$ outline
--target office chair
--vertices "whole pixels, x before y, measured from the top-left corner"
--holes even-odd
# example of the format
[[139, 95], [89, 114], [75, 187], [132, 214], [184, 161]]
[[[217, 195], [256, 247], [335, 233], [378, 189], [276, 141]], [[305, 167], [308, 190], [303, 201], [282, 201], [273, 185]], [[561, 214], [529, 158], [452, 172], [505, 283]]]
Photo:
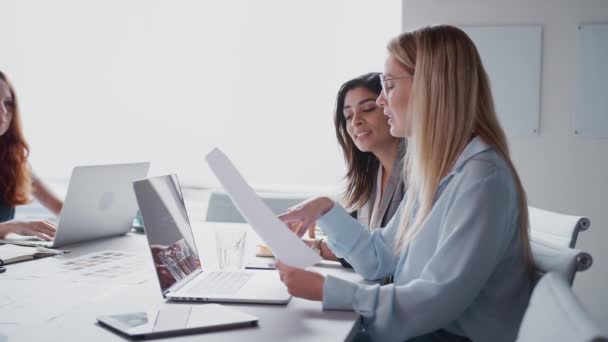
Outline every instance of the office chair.
[[558, 274], [548, 272], [538, 283], [534, 290], [529, 304], [520, 327], [517, 340], [519, 342], [556, 341], [583, 342], [608, 342], [608, 337], [602, 334], [599, 329], [590, 318], [576, 297], [566, 280]]
[[586, 217], [566, 215], [529, 206], [528, 208], [530, 225], [530, 233], [532, 238], [539, 241], [544, 241], [559, 246], [574, 248], [576, 244], [578, 233], [586, 230], [590, 228], [590, 220]]
[[533, 281], [534, 285], [544, 274], [551, 272], [558, 274], [572, 286], [576, 272], [584, 271], [590, 268], [593, 262], [592, 256], [588, 253], [577, 249], [558, 246], [532, 238], [530, 242], [531, 249], [534, 262], [534, 276]]
[[593, 260], [591, 255], [586, 252], [574, 249], [579, 232], [587, 230], [590, 226], [590, 220], [584, 217], [567, 215], [557, 213], [532, 207], [528, 207], [530, 224], [530, 242], [535, 265], [535, 274], [533, 280], [535, 284], [545, 273], [551, 272], [555, 272], [561, 275], [565, 280], [571, 284], [573, 283], [576, 272], [583, 271], [591, 267]]
[[[231, 222], [242, 223], [246, 222], [237, 209], [230, 198], [225, 192], [214, 191], [210, 194], [207, 212], [206, 221], [219, 222]], [[278, 215], [284, 212], [289, 208], [311, 197], [311, 194], [279, 193], [257, 193], [277, 216]]]

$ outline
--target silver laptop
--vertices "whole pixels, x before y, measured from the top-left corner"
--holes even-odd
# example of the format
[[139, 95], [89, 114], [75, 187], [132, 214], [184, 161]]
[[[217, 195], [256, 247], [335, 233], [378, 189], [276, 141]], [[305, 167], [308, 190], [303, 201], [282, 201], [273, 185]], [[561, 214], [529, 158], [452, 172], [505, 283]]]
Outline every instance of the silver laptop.
[[180, 186], [175, 175], [168, 175], [133, 182], [135, 193], [143, 219], [145, 233], [148, 241], [163, 297], [175, 301], [198, 301], [287, 304], [291, 297], [282, 283], [276, 270], [239, 270], [235, 271], [209, 270], [199, 258]]
[[79, 242], [125, 234], [130, 231], [132, 223], [137, 213], [137, 203], [133, 194], [132, 181], [146, 177], [150, 163], [141, 163], [75, 167], [70, 178], [67, 194], [57, 224], [57, 230], [53, 241], [45, 241], [38, 239], [9, 239], [0, 241], [29, 246], [59, 247]]

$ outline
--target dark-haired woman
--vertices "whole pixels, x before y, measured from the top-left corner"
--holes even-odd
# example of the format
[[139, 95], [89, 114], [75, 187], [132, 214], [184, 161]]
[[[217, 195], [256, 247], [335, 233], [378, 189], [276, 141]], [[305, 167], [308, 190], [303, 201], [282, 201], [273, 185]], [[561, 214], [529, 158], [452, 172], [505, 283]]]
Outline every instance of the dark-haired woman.
[[[346, 186], [343, 197], [344, 205], [363, 226], [370, 228], [384, 227], [391, 220], [404, 196], [404, 186], [402, 162], [406, 148], [405, 139], [393, 137], [390, 132], [390, 126], [382, 108], [377, 105], [376, 101], [382, 90], [380, 73], [368, 73], [350, 80], [343, 84], [338, 91], [334, 119], [336, 135], [347, 165]], [[307, 242], [326, 260], [338, 260], [345, 266], [350, 266], [342, 259], [338, 259], [321, 239]]]

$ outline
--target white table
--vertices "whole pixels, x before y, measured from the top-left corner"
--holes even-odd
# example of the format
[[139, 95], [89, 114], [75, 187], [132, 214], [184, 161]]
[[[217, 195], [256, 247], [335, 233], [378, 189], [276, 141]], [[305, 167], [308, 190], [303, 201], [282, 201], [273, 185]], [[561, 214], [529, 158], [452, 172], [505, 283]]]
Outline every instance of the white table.
[[[144, 235], [132, 233], [125, 236], [90, 242], [68, 247], [72, 251], [63, 258], [73, 258], [97, 251], [108, 250], [121, 250], [135, 253], [143, 258], [142, 270], [137, 273], [145, 282], [138, 284], [120, 284], [120, 280], [101, 281], [94, 283], [79, 283], [67, 284], [63, 281], [53, 280], [53, 272], [66, 261], [58, 257], [36, 260], [8, 266], [7, 272], [0, 275], [0, 317], [0, 341], [124, 341], [124, 338], [96, 325], [95, 317], [100, 315], [144, 310], [162, 305], [186, 305], [165, 302], [161, 295]], [[225, 304], [258, 317], [259, 325], [255, 327], [178, 337], [171, 339], [187, 341], [201, 340], [210, 341], [336, 341], [348, 339], [357, 325], [358, 317], [354, 312], [322, 311], [320, 302], [313, 302], [293, 297], [288, 305]], [[203, 265], [216, 263], [213, 230], [227, 224], [214, 224], [196, 221], [192, 225]], [[344, 269], [336, 263], [324, 263], [313, 270], [355, 281], [363, 281], [354, 272]], [[250, 234], [248, 250], [251, 254], [256, 239]], [[6, 310], [13, 310], [15, 315]]]

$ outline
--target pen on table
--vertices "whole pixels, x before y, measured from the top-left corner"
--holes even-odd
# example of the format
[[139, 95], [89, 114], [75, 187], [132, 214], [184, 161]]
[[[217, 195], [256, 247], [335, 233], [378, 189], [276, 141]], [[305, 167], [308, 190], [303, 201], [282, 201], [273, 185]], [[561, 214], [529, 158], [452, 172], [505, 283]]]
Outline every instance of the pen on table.
[[40, 246], [36, 246], [36, 249], [41, 252], [48, 253], [48, 254], [61, 255], [67, 253], [68, 251], [61, 250], [57, 250], [44, 247]]

